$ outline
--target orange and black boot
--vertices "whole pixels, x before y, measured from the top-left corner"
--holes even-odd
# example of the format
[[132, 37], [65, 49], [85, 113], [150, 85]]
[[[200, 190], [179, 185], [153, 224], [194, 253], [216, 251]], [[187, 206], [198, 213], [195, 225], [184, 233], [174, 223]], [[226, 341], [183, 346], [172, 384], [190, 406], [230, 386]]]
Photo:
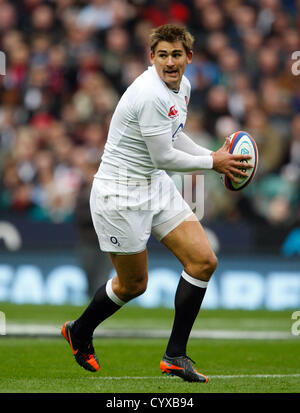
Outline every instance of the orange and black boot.
[[160, 363], [160, 368], [162, 372], [168, 375], [174, 375], [179, 377], [186, 381], [191, 382], [198, 382], [207, 383], [208, 381], [207, 377], [199, 372], [192, 366], [191, 362], [195, 362], [189, 358], [191, 357], [186, 356], [170, 357], [165, 354], [162, 359]]
[[72, 331], [72, 327], [75, 321], [69, 321], [65, 322], [61, 330], [61, 333], [70, 345], [71, 349], [76, 360], [78, 364], [87, 370], [93, 372], [99, 371], [100, 364], [95, 352], [92, 342], [92, 339], [84, 341], [80, 340], [73, 335]]

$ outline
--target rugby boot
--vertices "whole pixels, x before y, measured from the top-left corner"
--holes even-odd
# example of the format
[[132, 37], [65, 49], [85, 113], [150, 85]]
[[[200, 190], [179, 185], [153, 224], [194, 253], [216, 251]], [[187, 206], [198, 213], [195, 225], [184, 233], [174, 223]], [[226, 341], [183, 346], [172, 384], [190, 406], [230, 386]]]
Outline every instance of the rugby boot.
[[160, 363], [160, 368], [163, 374], [165, 373], [168, 375], [177, 376], [181, 378], [185, 381], [192, 382], [198, 382], [207, 383], [209, 379], [204, 375], [198, 372], [191, 364], [195, 362], [185, 355], [186, 356], [169, 357], [165, 353]]
[[72, 332], [72, 327], [75, 321], [68, 321], [62, 326], [61, 333], [65, 339], [66, 339], [70, 346], [74, 356], [77, 363], [88, 371], [95, 372], [99, 370], [100, 364], [95, 352], [92, 342], [92, 339], [83, 341], [76, 338]]

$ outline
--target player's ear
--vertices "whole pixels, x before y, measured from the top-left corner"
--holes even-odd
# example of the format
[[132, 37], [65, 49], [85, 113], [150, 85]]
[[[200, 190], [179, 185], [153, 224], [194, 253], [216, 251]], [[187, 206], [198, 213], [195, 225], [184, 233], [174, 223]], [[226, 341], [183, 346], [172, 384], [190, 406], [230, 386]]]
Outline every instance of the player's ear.
[[187, 62], [189, 65], [192, 61], [193, 56], [193, 52], [191, 49], [187, 54]]
[[154, 53], [151, 49], [150, 54], [150, 61], [152, 65], [154, 62]]

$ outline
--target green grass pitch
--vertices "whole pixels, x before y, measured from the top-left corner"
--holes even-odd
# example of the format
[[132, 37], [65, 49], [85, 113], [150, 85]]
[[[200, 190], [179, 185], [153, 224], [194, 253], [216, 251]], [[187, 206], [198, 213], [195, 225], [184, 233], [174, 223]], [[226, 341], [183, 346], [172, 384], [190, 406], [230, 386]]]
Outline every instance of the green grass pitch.
[[[178, 378], [161, 375], [159, 367], [160, 360], [167, 343], [167, 338], [94, 338], [94, 344], [101, 366], [99, 373], [90, 373], [78, 366], [64, 338], [13, 337], [0, 335], [0, 393], [7, 393], [239, 393], [300, 393], [299, 338], [266, 340], [234, 339], [207, 339], [191, 338], [188, 347], [188, 353], [196, 362], [196, 368], [209, 377], [208, 384], [187, 383]], [[199, 316], [193, 328], [253, 331], [275, 331], [289, 332], [291, 328], [291, 312], [279, 312], [213, 311], [205, 310]], [[56, 307], [50, 306], [20, 306], [0, 303], [0, 310], [5, 312], [8, 323], [34, 323], [59, 325], [66, 320], [73, 319], [80, 314], [82, 308], [67, 306]], [[148, 329], [171, 328], [173, 311], [165, 309], [140, 309], [128, 306], [104, 323], [103, 327], [112, 329], [127, 328]]]

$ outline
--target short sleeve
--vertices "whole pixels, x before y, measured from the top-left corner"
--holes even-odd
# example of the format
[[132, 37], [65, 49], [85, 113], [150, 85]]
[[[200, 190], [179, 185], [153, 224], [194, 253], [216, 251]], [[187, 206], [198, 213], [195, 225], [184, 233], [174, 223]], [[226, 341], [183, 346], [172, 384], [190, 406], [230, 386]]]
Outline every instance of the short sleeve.
[[165, 104], [157, 99], [153, 99], [149, 98], [144, 100], [138, 107], [137, 111], [138, 121], [140, 128], [142, 136], [146, 137], [169, 133], [171, 134], [171, 120], [168, 116], [167, 108]]

